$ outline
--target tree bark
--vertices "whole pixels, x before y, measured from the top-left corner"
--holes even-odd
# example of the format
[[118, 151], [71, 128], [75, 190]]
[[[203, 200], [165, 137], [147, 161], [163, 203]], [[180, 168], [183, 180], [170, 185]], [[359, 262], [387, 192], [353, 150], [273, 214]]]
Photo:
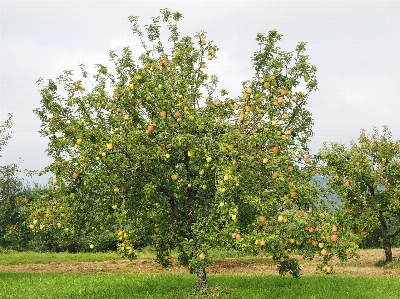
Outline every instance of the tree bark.
[[391, 245], [391, 238], [387, 236], [385, 236], [383, 240], [384, 249], [385, 253], [385, 261], [387, 262], [391, 262], [393, 259]]
[[208, 289], [208, 283], [206, 275], [206, 268], [204, 264], [205, 263], [200, 263], [194, 268], [194, 272], [196, 275], [196, 292], [199, 293], [206, 293]]

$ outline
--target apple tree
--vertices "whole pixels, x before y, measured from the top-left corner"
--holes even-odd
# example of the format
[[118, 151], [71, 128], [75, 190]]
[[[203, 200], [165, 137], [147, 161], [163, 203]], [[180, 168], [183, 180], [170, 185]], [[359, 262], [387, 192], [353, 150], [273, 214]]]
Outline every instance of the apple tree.
[[[299, 43], [294, 52], [283, 51], [276, 44], [282, 37], [275, 31], [256, 35], [260, 50], [252, 56], [254, 76], [243, 84], [243, 92], [237, 98], [231, 98], [225, 89], [218, 89], [218, 77], [207, 74], [207, 65], [217, 58], [218, 48], [201, 31], [192, 37], [180, 35], [177, 25], [182, 15], [161, 9], [161, 16], [153, 18], [143, 32], [136, 17], [130, 17], [134, 32], [143, 44], [143, 54], [135, 60], [129, 48], [124, 48], [120, 56], [112, 50], [109, 59], [115, 64], [113, 69], [97, 64], [97, 73], [91, 78], [82, 64], [82, 78], [75, 79], [71, 71], [66, 71], [56, 80], [38, 80], [41, 87], [41, 107], [35, 110], [42, 122], [41, 133], [49, 138], [48, 153], [55, 161], [46, 169], [55, 174], [54, 188], [64, 200], [64, 206], [82, 206], [84, 211], [90, 206], [102, 204], [98, 215], [107, 215], [103, 223], [97, 223], [114, 232], [119, 242], [118, 252], [133, 259], [141, 246], [152, 242], [155, 247], [157, 261], [165, 267], [171, 263], [171, 250], [178, 249], [180, 263], [188, 265], [196, 277], [196, 290], [207, 289], [206, 266], [211, 260], [211, 249], [219, 246], [272, 255], [282, 273], [289, 272], [298, 277], [300, 268], [296, 260], [290, 257], [292, 252], [304, 252], [310, 259], [318, 252], [326, 262], [336, 253], [346, 259], [346, 249], [355, 247], [346, 231], [340, 231], [339, 235], [330, 240], [331, 228], [335, 222], [326, 209], [323, 213], [318, 190], [312, 180], [316, 163], [309, 155], [307, 144], [312, 134], [312, 117], [306, 107], [309, 94], [317, 88], [316, 68], [308, 62], [304, 43]], [[162, 24], [166, 24], [169, 34], [168, 41], [162, 41]], [[312, 242], [326, 240], [319, 248]], [[81, 217], [90, 217], [81, 213]]]
[[339, 197], [345, 210], [351, 215], [355, 225], [354, 230], [366, 235], [368, 228], [380, 226], [386, 262], [393, 260], [391, 245], [392, 239], [400, 233], [400, 164], [399, 141], [393, 141], [389, 127], [385, 126], [381, 135], [376, 127], [371, 135], [362, 130], [357, 142], [352, 140], [348, 148], [342, 143], [325, 144], [320, 153], [323, 164], [321, 173], [328, 177], [328, 185], [332, 193], [336, 193]]

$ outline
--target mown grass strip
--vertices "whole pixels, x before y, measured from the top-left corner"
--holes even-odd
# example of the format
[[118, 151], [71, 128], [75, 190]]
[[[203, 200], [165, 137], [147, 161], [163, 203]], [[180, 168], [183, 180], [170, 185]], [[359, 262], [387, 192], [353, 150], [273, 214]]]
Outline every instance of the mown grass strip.
[[99, 262], [108, 260], [112, 260], [121, 259], [121, 257], [115, 252], [81, 253], [74, 253], [62, 252], [58, 253], [42, 252], [10, 252], [0, 254], [0, 265], [7, 265], [30, 264], [43, 264], [57, 262]]
[[[143, 274], [139, 275], [117, 274], [55, 274], [47, 273], [43, 274], [11, 273], [0, 273], [0, 298], [25, 298], [39, 299], [56, 298], [116, 298], [120, 299], [127, 298], [197, 298], [193, 293], [195, 281], [194, 275]], [[344, 299], [360, 298], [367, 299], [397, 299], [400, 295], [400, 277], [364, 277], [322, 276], [304, 277], [300, 279], [295, 279], [290, 277], [268, 276], [213, 275], [212, 275], [208, 275], [211, 288], [210, 295], [204, 298], [238, 298], [253, 299], [278, 298], [282, 299], [303, 298], [311, 299], [315, 298]]]

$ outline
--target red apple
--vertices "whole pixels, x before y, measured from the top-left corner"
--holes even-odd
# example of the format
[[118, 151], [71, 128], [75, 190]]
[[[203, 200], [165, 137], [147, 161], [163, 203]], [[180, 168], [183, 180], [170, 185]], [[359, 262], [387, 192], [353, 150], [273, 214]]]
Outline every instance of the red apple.
[[157, 149], [160, 149], [158, 150], [162, 151], [162, 147], [159, 145], [158, 144]]
[[260, 246], [264, 246], [265, 244], [265, 240], [261, 239], [263, 240], [260, 240], [259, 244]]
[[280, 90], [281, 95], [286, 95], [288, 92], [288, 90]]
[[203, 260], [205, 258], [205, 254], [202, 252], [198, 255], [199, 259]]
[[393, 150], [394, 150], [395, 153], [396, 151], [397, 153], [398, 149], [396, 146]]
[[175, 114], [176, 117], [180, 117], [181, 115], [179, 111], [176, 111]]
[[201, 45], [206, 45], [206, 43], [207, 43], [205, 39], [202, 39], [201, 41]]
[[273, 177], [276, 177], [274, 178], [278, 177], [278, 173], [277, 172], [273, 172]]
[[78, 177], [78, 173], [74, 172], [73, 171], [72, 177], [75, 179]]
[[293, 191], [292, 193], [291, 191], [291, 197], [294, 197], [292, 198], [296, 197], [297, 193], [298, 192]]
[[215, 99], [217, 100], [214, 100], [214, 104], [217, 106], [218, 106], [222, 103], [221, 102], [219, 99]]
[[266, 219], [266, 217], [262, 215], [259, 217], [260, 222], [264, 222]]
[[274, 146], [276, 147], [273, 147], [273, 152], [276, 153], [280, 150], [279, 149], [278, 146]]
[[152, 125], [149, 125], [147, 129], [147, 130], [150, 134], [151, 130], [152, 132], [154, 128]]
[[167, 113], [164, 109], [163, 111], [160, 112], [160, 114], [162, 117], [166, 117]]
[[321, 251], [321, 255], [325, 256], [326, 254], [327, 256], [327, 252], [328, 253], [326, 249], [322, 249]]
[[311, 161], [311, 160], [308, 156], [305, 160], [306, 163], [310, 163]]
[[241, 236], [240, 234], [236, 234], [235, 238], [238, 240], [242, 237]]
[[244, 119], [244, 115], [239, 115], [238, 118], [239, 121], [243, 121]]
[[318, 241], [313, 241], [311, 243], [313, 246], [317, 246], [318, 245]]
[[337, 226], [333, 225], [332, 227], [332, 231], [335, 232], [337, 231]]
[[288, 170], [291, 171], [293, 171], [293, 166], [288, 166]]
[[334, 235], [330, 235], [332, 236], [330, 237], [333, 242], [337, 241], [338, 237], [336, 234], [332, 234]]
[[310, 233], [312, 233], [316, 230], [312, 227], [308, 227], [310, 228], [308, 229]]

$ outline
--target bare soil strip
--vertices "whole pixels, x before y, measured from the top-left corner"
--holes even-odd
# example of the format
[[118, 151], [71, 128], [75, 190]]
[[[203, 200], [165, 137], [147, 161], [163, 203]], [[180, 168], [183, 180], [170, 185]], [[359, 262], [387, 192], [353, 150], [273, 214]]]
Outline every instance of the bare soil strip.
[[[173, 261], [173, 266], [167, 269], [161, 267], [151, 259], [140, 258], [133, 261], [123, 259], [100, 262], [60, 262], [44, 264], [7, 265], [0, 268], [0, 272], [19, 272], [42, 273], [127, 273], [134, 274], [145, 273], [150, 274], [157, 273], [188, 274], [188, 268], [179, 266], [175, 258]], [[357, 276], [391, 276], [400, 277], [400, 266], [389, 265], [377, 265], [384, 260], [384, 252], [380, 249], [360, 251], [360, 259], [352, 259], [346, 263], [342, 263], [337, 260], [333, 260], [334, 270], [336, 275]], [[278, 273], [276, 264], [268, 257], [260, 258], [249, 257], [247, 258], [234, 258], [216, 259], [208, 266], [207, 271], [210, 274], [232, 274], [253, 275], [262, 274], [277, 275]], [[321, 259], [317, 259], [313, 261], [305, 261], [300, 258], [302, 269], [302, 275], [309, 276], [321, 273], [316, 270], [316, 264], [321, 263]], [[400, 248], [395, 248], [393, 252], [394, 257], [400, 257]]]

